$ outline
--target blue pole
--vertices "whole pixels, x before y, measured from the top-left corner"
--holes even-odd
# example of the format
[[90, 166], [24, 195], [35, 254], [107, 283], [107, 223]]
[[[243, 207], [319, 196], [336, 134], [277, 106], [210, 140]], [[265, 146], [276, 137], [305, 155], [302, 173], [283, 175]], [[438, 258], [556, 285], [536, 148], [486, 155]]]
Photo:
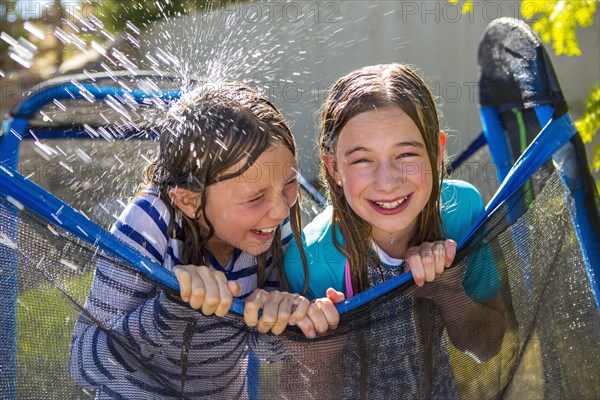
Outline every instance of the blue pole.
[[0, 162], [1, 162], [13, 169], [17, 169], [17, 167], [19, 156], [19, 148], [21, 139], [26, 133], [28, 122], [26, 119], [20, 118], [8, 118], [3, 122], [2, 131], [0, 134]]
[[507, 176], [514, 162], [509, 143], [504, 131], [504, 127], [497, 108], [487, 107], [481, 107], [480, 114], [482, 125], [484, 135], [489, 147], [492, 160], [497, 168], [497, 175], [500, 183]]

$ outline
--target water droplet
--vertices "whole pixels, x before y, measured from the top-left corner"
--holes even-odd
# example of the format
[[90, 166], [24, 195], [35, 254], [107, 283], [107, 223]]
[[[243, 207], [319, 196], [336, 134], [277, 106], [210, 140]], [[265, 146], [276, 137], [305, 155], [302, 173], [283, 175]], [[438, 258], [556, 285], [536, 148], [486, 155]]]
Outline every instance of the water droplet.
[[45, 33], [40, 29], [35, 26], [31, 23], [31, 22], [27, 21], [23, 24], [23, 28], [34, 36], [41, 40], [45, 39]]

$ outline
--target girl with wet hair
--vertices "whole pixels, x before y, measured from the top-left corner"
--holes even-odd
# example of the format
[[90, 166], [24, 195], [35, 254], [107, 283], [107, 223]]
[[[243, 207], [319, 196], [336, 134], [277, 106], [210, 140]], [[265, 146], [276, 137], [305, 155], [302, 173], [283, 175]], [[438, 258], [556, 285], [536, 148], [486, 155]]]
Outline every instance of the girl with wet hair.
[[176, 274], [180, 287], [180, 296], [161, 290], [151, 282], [140, 279], [134, 272], [106, 261], [99, 261], [83, 314], [78, 319], [72, 340], [71, 367], [73, 377], [79, 384], [97, 391], [97, 398], [242, 398], [246, 396], [247, 347], [258, 356], [276, 359], [284, 353], [279, 341], [267, 335], [259, 341], [246, 330], [233, 327], [226, 319], [206, 318], [211, 315], [226, 316], [234, 297], [245, 300], [244, 322], [259, 332], [282, 333], [288, 323], [296, 324], [309, 339], [336, 326], [339, 319], [332, 302], [326, 299], [311, 303], [303, 296], [279, 291], [286, 286], [282, 267], [283, 251], [294, 239], [299, 240], [300, 223], [295, 141], [289, 128], [280, 112], [256, 91], [242, 84], [224, 84], [201, 87], [185, 95], [171, 107], [163, 120], [150, 129], [160, 136], [158, 156], [147, 168], [147, 185], [128, 205], [112, 228], [113, 234]]
[[[378, 365], [395, 366], [381, 370], [370, 368], [373, 379], [386, 383], [380, 392], [368, 393], [373, 397], [385, 396], [385, 391], [396, 385], [407, 398], [451, 398], [456, 396], [448, 355], [442, 333], [445, 327], [453, 344], [479, 360], [486, 360], [498, 352], [506, 325], [502, 301], [498, 295], [500, 283], [494, 268], [470, 271], [467, 279], [472, 283], [465, 292], [458, 268], [447, 270], [455, 258], [456, 244], [464, 238], [483, 210], [483, 201], [475, 188], [466, 182], [444, 179], [444, 150], [447, 136], [440, 129], [434, 100], [424, 81], [409, 67], [399, 63], [363, 67], [339, 79], [333, 86], [323, 106], [318, 143], [322, 162], [321, 177], [331, 205], [304, 229], [302, 250], [292, 243], [286, 254], [284, 263], [290, 288], [312, 298], [327, 296], [338, 301], [340, 296], [349, 297], [410, 270], [417, 286], [407, 295], [396, 299], [401, 317], [387, 325], [390, 335], [399, 335], [415, 342], [408, 352], [391, 349], [372, 353], [388, 359], [378, 359]], [[308, 274], [302, 266], [302, 251], [307, 254]], [[397, 379], [398, 367], [407, 379]], [[345, 393], [344, 397], [352, 397], [357, 393]], [[359, 354], [348, 349], [344, 354]], [[414, 393], [420, 387], [428, 390]], [[424, 380], [425, 385], [414, 385]]]

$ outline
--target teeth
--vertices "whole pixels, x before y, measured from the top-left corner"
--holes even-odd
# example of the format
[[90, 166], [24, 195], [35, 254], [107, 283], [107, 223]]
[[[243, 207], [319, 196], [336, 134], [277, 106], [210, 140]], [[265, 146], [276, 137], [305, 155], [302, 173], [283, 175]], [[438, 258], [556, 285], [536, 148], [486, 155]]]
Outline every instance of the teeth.
[[387, 209], [392, 209], [399, 206], [401, 204], [406, 200], [408, 196], [394, 202], [380, 202], [374, 201], [375, 204], [382, 208]]
[[275, 231], [277, 227], [271, 227], [273, 228], [256, 229], [254, 230], [257, 232], [263, 234], [271, 233]]

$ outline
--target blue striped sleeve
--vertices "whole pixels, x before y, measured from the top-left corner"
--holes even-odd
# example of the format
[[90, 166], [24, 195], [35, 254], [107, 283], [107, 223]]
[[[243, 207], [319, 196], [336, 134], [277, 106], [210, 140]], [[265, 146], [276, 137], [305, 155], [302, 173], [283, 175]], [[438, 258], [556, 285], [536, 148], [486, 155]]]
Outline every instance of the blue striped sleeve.
[[156, 208], [153, 203], [149, 201], [143, 196], [138, 196], [133, 202], [134, 206], [135, 205], [145, 212], [156, 224], [159, 229], [164, 235], [166, 237], [168, 237], [168, 226], [165, 220], [161, 214]]
[[256, 274], [257, 270], [256, 265], [254, 266], [245, 268], [241, 270], [236, 271], [226, 272], [225, 274], [228, 280], [236, 280], [250, 276]]
[[168, 229], [168, 225], [166, 221], [170, 220], [170, 214], [168, 209], [164, 202], [155, 196], [145, 194], [138, 196], [128, 205], [114, 225], [111, 231], [117, 236], [139, 250], [151, 257], [160, 264], [164, 263], [169, 241]]
[[115, 228], [124, 235], [130, 239], [142, 248], [146, 250], [158, 263], [162, 265], [164, 261], [164, 258], [160, 251], [135, 228], [129, 225], [125, 224], [120, 221], [116, 221]]

